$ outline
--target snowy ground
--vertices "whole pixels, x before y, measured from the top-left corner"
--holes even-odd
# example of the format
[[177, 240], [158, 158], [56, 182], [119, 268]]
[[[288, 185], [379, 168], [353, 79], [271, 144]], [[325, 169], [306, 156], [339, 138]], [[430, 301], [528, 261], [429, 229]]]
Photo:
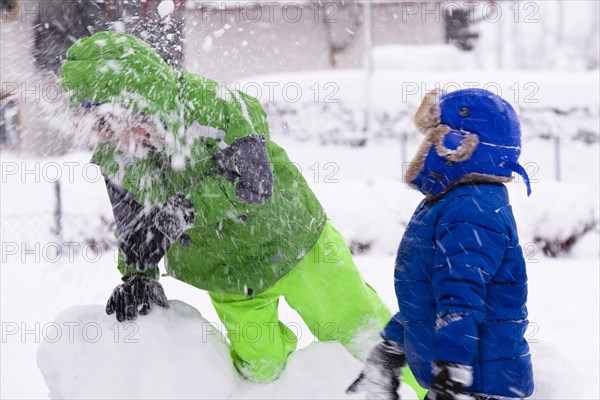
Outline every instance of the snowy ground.
[[[2, 263], [0, 270], [0, 306], [2, 327], [0, 391], [1, 398], [44, 398], [50, 393], [36, 364], [36, 354], [41, 343], [47, 351], [40, 364], [59, 358], [65, 367], [55, 373], [72, 374], [82, 380], [95, 378], [104, 391], [107, 377], [116, 371], [139, 378], [131, 359], [138, 359], [147, 382], [175, 382], [173, 362], [184, 360], [190, 372], [177, 378], [181, 383], [192, 378], [204, 384], [206, 390], [190, 385], [180, 397], [216, 397], [275, 398], [345, 398], [343, 391], [361, 368], [338, 344], [316, 343], [296, 313], [284, 304], [280, 312], [282, 321], [301, 325], [300, 351], [291, 358], [284, 376], [272, 385], [257, 385], [240, 381], [232, 372], [223, 346], [211, 349], [198, 345], [183, 353], [183, 344], [200, 333], [174, 332], [172, 337], [155, 322], [170, 318], [174, 326], [203, 326], [199, 316], [190, 317], [185, 305], [180, 305], [180, 313], [170, 314], [159, 311], [140, 322], [138, 339], [154, 340], [152, 348], [133, 344], [126, 349], [136, 356], [115, 365], [92, 362], [107, 353], [116, 358], [113, 336], [119, 333], [118, 347], [130, 332], [103, 316], [101, 308], [113, 287], [119, 282], [114, 249], [103, 249], [100, 256], [83, 243], [83, 239], [111, 237], [102, 218], [111, 219], [109, 200], [95, 170], [85, 165], [91, 154], [82, 152], [51, 160], [26, 160], [2, 153], [1, 219]], [[556, 181], [552, 142], [528, 132], [522, 157], [534, 179], [533, 195], [527, 199], [522, 181], [508, 184], [526, 256], [530, 280], [529, 306], [531, 325], [528, 335], [534, 357], [539, 398], [600, 399], [599, 375], [600, 299], [599, 262], [600, 256], [598, 228], [585, 235], [570, 253], [559, 258], [547, 258], [533, 239], [538, 235], [563, 239], [587, 221], [598, 219], [599, 170], [598, 143], [586, 144], [565, 135], [561, 150], [562, 181]], [[368, 251], [355, 257], [358, 267], [392, 310], [398, 309], [392, 287], [394, 254], [405, 226], [421, 196], [404, 185], [401, 178], [403, 166], [400, 142], [394, 139], [375, 141], [364, 147], [322, 146], [310, 137], [304, 141], [275, 133], [272, 137], [285, 147], [318, 195], [333, 222], [351, 244], [369, 247]], [[583, 104], [597, 111], [598, 78], [564, 76], [559, 83], [554, 75], [541, 80], [542, 106], [557, 104], [575, 106]], [[206, 293], [165, 276], [162, 280], [168, 298], [185, 302], [200, 311], [207, 321], [219, 323]], [[70, 322], [79, 343], [86, 323], [97, 321], [103, 334], [97, 346], [76, 347], [86, 355], [56, 351], [68, 336]], [[51, 232], [55, 204], [53, 178], [60, 167], [64, 219], [61, 237]], [[401, 95], [388, 87], [391, 74], [372, 84], [379, 106], [390, 109], [391, 100]], [[360, 109], [360, 93], [344, 93], [357, 77], [343, 74], [332, 78], [341, 84], [340, 92], [352, 109]], [[58, 374], [54, 395], [81, 397], [91, 394], [71, 385], [61, 386]], [[144, 397], [145, 392], [132, 392], [120, 382], [121, 397]], [[581, 121], [575, 118], [562, 121], [571, 133]], [[405, 152], [412, 155], [417, 142], [409, 139]], [[61, 337], [55, 344], [57, 326], [53, 321], [59, 321]], [[468, 82], [469, 76], [453, 76]], [[64, 253], [54, 255], [59, 245]], [[95, 325], [87, 334], [94, 334]], [[82, 305], [94, 306], [70, 309]]]
[[[36, 351], [40, 343], [46, 344], [56, 336], [55, 315], [70, 307], [84, 304], [103, 304], [111, 290], [120, 280], [114, 264], [114, 250], [105, 250], [99, 258], [88, 248], [75, 250], [71, 261], [67, 252], [55, 261], [50, 244], [58, 241], [47, 229], [35, 228], [31, 219], [17, 225], [13, 216], [28, 209], [32, 215], [50, 215], [53, 208], [51, 183], [28, 180], [24, 184], [12, 174], [2, 185], [2, 223], [3, 261], [1, 270], [2, 362], [1, 386], [3, 398], [41, 398], [49, 393], [36, 363]], [[322, 147], [308, 143], [302, 144], [289, 142], [284, 144], [303, 170], [336, 224], [347, 237], [353, 240], [374, 241], [371, 252], [355, 257], [359, 268], [392, 309], [396, 309], [392, 280], [394, 251], [406, 221], [421, 197], [406, 188], [400, 180], [400, 166], [394, 163], [394, 146], [370, 146], [366, 148]], [[599, 398], [598, 381], [599, 294], [598, 235], [592, 232], [581, 246], [576, 247], [573, 255], [558, 259], [550, 259], [535, 251], [529, 256], [531, 330], [529, 336], [537, 360], [538, 380], [542, 398]], [[287, 375], [273, 385], [240, 384], [227, 393], [235, 397], [344, 397], [341, 390], [361, 368], [339, 346], [332, 344], [313, 344], [314, 340], [295, 312], [284, 306], [280, 315], [283, 321], [301, 324], [303, 328], [299, 346], [307, 348], [291, 359]], [[72, 239], [99, 221], [98, 214], [111, 213], [101, 182], [90, 183], [80, 177], [81, 169], [74, 167], [76, 183], [63, 185], [65, 213], [71, 215], [91, 213], [87, 228], [76, 218], [65, 226], [65, 242]], [[551, 193], [557, 201], [548, 202], [549, 195], [535, 190], [545, 179], [540, 179], [531, 198], [526, 200], [522, 184], [510, 184], [510, 190], [515, 200], [517, 216], [521, 221], [533, 217], [518, 207], [530, 203], [551, 210], [561, 204], [572, 209], [586, 202], [569, 190], [557, 190]], [[208, 321], [219, 322], [205, 293], [170, 278], [162, 278], [166, 293], [172, 299], [182, 300], [198, 309]], [[316, 163], [334, 162], [338, 165], [337, 182], [316, 179], [309, 167]], [[197, 361], [197, 369], [215, 372], [215, 368], [224, 368], [219, 374], [228, 374], [225, 364], [202, 359]], [[116, 330], [124, 337], [128, 332], [104, 319], [102, 333], [112, 338]], [[64, 361], [67, 369], [77, 367], [86, 372], [95, 371], [85, 357], [75, 364]], [[84, 162], [90, 154], [82, 153], [54, 161], [62, 165], [66, 162]], [[71, 318], [81, 329], [93, 319]], [[586, 149], [576, 147], [569, 154], [579, 159]], [[21, 246], [22, 241], [27, 242], [28, 254], [22, 246], [15, 255], [12, 243]], [[300, 384], [290, 384], [299, 376], [310, 376]], [[531, 235], [532, 229], [521, 224], [523, 235]], [[63, 339], [68, 333], [68, 326], [61, 324]], [[568, 220], [562, 219], [548, 226], [567, 224]], [[370, 170], [379, 172], [370, 174], [363, 164], [369, 162]], [[585, 176], [592, 182], [597, 182], [597, 176]], [[41, 244], [37, 253], [32, 240]], [[36, 161], [28, 161], [27, 166], [31, 170]], [[166, 371], [173, 368], [169, 362], [165, 364]], [[583, 186], [572, 183], [575, 191]], [[588, 195], [596, 189], [586, 187]], [[3, 164], [12, 162], [4, 156]], [[174, 340], [172, 347], [181, 350]], [[87, 180], [94, 181], [90, 171]], [[570, 187], [555, 183], [560, 188]]]

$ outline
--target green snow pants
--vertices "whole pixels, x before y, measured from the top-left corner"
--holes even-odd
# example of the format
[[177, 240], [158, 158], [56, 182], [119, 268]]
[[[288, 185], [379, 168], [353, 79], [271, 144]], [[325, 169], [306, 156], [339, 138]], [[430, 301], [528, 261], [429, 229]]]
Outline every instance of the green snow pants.
[[[278, 317], [279, 298], [283, 296], [287, 302], [302, 318], [314, 336], [320, 341], [339, 341], [356, 358], [364, 362], [370, 351], [380, 339], [380, 333], [392, 316], [374, 290], [364, 282], [352, 259], [350, 251], [338, 231], [328, 221], [318, 241], [296, 267], [266, 291], [252, 297], [214, 292], [209, 293], [214, 306], [221, 320], [227, 329], [234, 363], [239, 372], [247, 379], [260, 382], [268, 382], [277, 378], [284, 368], [287, 358], [296, 348], [298, 334], [302, 334], [299, 325], [281, 323]], [[403, 380], [416, 390], [419, 386], [407, 367], [403, 370]]]

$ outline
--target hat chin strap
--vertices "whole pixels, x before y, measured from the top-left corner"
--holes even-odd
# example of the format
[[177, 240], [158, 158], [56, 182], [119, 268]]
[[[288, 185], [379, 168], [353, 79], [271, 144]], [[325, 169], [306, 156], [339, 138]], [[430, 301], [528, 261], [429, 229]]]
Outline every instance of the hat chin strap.
[[506, 162], [506, 167], [510, 169], [512, 171], [520, 175], [523, 179], [526, 185], [527, 189], [527, 195], [530, 196], [532, 192], [531, 187], [530, 180], [528, 175], [526, 171], [520, 164], [512, 162]]

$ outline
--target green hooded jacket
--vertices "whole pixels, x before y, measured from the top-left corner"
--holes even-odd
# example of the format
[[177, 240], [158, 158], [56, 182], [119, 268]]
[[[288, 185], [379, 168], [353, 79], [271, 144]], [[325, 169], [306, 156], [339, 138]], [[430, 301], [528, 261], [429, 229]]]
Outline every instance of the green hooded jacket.
[[[86, 103], [110, 103], [159, 117], [168, 130], [167, 150], [162, 152], [153, 151], [143, 158], [127, 158], [111, 143], [99, 143], [91, 159], [112, 182], [133, 193], [137, 202], [145, 206], [159, 204], [181, 191], [193, 202], [196, 215], [193, 227], [185, 232], [191, 240], [185, 245], [175, 241], [166, 254], [166, 266], [170, 275], [194, 286], [211, 291], [244, 295], [257, 294], [269, 288], [293, 268], [310, 250], [318, 239], [325, 225], [326, 217], [321, 206], [297, 168], [291, 163], [283, 149], [270, 140], [266, 114], [257, 99], [213, 81], [167, 65], [150, 47], [134, 36], [112, 32], [101, 32], [77, 42], [69, 49], [61, 70], [62, 86], [70, 94], [70, 107], [80, 107]], [[222, 148], [247, 135], [259, 135], [264, 138], [273, 176], [272, 196], [262, 203], [249, 204], [237, 198], [235, 182], [227, 180], [213, 158]], [[119, 257], [119, 268], [123, 274], [137, 272]]]

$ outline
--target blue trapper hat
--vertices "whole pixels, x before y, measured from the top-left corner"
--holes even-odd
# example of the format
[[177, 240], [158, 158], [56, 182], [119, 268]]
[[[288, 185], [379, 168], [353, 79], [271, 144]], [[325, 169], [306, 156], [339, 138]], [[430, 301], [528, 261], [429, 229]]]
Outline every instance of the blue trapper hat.
[[[529, 178], [525, 170], [518, 162], [521, 150], [521, 137], [520, 124], [516, 113], [510, 104], [499, 96], [489, 91], [481, 89], [465, 89], [442, 95], [437, 105], [432, 103], [434, 96], [427, 95], [414, 121], [432, 145], [421, 149], [429, 152], [425, 155], [417, 156], [417, 160], [424, 160], [418, 174], [409, 178], [410, 183], [427, 195], [434, 196], [441, 194], [450, 187], [459, 183], [469, 181], [508, 181], [514, 172], [523, 177], [527, 187], [527, 194], [532, 194]], [[436, 119], [437, 125], [427, 120]]]

